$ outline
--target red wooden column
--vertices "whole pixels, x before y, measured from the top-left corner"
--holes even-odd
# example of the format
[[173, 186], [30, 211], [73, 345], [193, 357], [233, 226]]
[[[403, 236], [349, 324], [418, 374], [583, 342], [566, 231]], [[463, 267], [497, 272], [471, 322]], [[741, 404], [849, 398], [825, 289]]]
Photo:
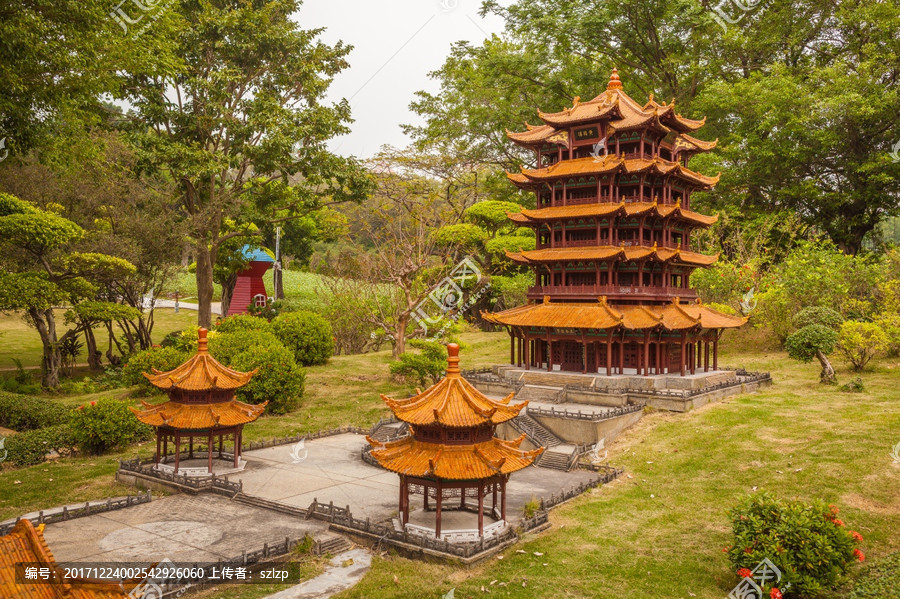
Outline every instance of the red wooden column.
[[506, 521], [506, 478], [501, 476], [501, 520]]
[[[483, 480], [479, 481], [478, 492], [478, 516], [479, 536], [483, 537], [484, 523], [483, 511], [484, 507], [484, 484]], [[464, 495], [464, 489], [463, 492]]]
[[690, 357], [690, 372], [692, 375], [696, 373], [696, 345], [692, 342], [688, 345]]
[[582, 373], [585, 374], [587, 373], [587, 345], [585, 333], [584, 329], [581, 329], [582, 353]]
[[158, 427], [156, 430], [156, 447], [155, 464], [159, 466], [160, 460], [161, 438], [161, 433]]
[[606, 364], [607, 376], [612, 376], [612, 329], [607, 329], [606, 356]]
[[437, 485], [436, 502], [436, 523], [435, 530], [436, 538], [440, 539], [441, 529], [441, 520], [443, 492], [441, 481], [438, 481]]
[[[401, 525], [405, 525], [406, 523], [404, 519], [404, 493], [406, 485], [405, 484], [405, 475], [400, 475], [399, 495], [398, 502], [398, 512], [401, 523]], [[427, 488], [426, 490], [426, 497], [427, 495]]]
[[425, 486], [422, 488], [424, 489], [424, 493], [423, 506], [424, 511], [428, 511], [429, 493], [429, 487]]
[[624, 337], [619, 341], [619, 374], [624, 374], [624, 348], [625, 344]]
[[644, 358], [644, 376], [649, 376], [650, 370], [650, 332], [648, 328], [645, 332], [643, 348]]
[[174, 472], [177, 474], [179, 469], [180, 459], [180, 447], [181, 437], [179, 432], [175, 432], [175, 437], [176, 452], [175, 459], [175, 468]]
[[525, 369], [530, 370], [531, 361], [532, 361], [531, 341], [527, 334], [523, 334], [524, 350], [524, 355]]
[[208, 438], [208, 472], [211, 473], [213, 472], [213, 464], [212, 466], [213, 458], [213, 448], [214, 438], [212, 430], [210, 430]]
[[515, 348], [516, 342], [515, 337], [510, 329], [509, 333], [510, 335], [510, 365], [514, 365], [516, 361]]
[[600, 349], [600, 340], [596, 340], [594, 343], [594, 359], [593, 372], [596, 373], [599, 371], [599, 363], [600, 357], [599, 359]]
[[662, 359], [661, 342], [659, 338], [656, 343], [656, 351], [655, 355], [656, 365], [655, 372], [657, 375], [662, 374], [661, 361]]
[[681, 335], [680, 346], [681, 350], [680, 357], [680, 376], [685, 376], [686, 374], [686, 332], [682, 330]]
[[491, 484], [492, 490], [492, 518], [497, 506], [497, 482], [495, 481]]
[[233, 450], [234, 467], [237, 468], [239, 464], [239, 457], [241, 453], [242, 437], [242, 427], [239, 427], [237, 431], [234, 434], [234, 452]]
[[547, 370], [552, 372], [552, 347], [551, 330], [548, 326], [547, 337]]
[[163, 436], [163, 453], [162, 460], [165, 464], [168, 454], [168, 440], [169, 436], [167, 432]]
[[710, 350], [710, 345], [708, 340], [704, 340], [704, 372], [709, 372]]
[[718, 370], [718, 332], [717, 332], [713, 342], [713, 370]]

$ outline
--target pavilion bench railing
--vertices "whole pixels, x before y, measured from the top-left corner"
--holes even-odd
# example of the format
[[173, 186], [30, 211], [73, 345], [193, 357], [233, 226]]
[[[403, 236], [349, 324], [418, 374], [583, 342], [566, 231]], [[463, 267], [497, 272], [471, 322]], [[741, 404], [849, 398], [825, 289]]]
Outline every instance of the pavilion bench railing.
[[[129, 495], [123, 498], [94, 502], [87, 502], [82, 506], [70, 508], [64, 505], [60, 510], [56, 510], [47, 513], [43, 510], [39, 512], [37, 516], [28, 518], [35, 524], [47, 524], [71, 520], [95, 514], [118, 510], [123, 508], [150, 502], [152, 498], [151, 491], [147, 489], [147, 492], [134, 496]], [[0, 526], [0, 536], [8, 534], [23, 517], [19, 516], [14, 522]]]
[[213, 475], [205, 477], [192, 477], [185, 474], [177, 474], [159, 470], [155, 468], [155, 461], [151, 459], [142, 461], [138, 458], [131, 460], [119, 460], [119, 470], [134, 473], [198, 490], [206, 489], [223, 492], [232, 495], [242, 492], [242, 481], [230, 481], [227, 475]]
[[527, 413], [531, 416], [540, 416], [590, 421], [597, 422], [613, 418], [640, 411], [644, 408], [643, 404], [636, 404], [627, 406], [611, 407], [601, 412], [585, 412], [580, 409], [576, 411], [564, 408], [558, 409], [552, 406], [548, 408], [528, 406]]

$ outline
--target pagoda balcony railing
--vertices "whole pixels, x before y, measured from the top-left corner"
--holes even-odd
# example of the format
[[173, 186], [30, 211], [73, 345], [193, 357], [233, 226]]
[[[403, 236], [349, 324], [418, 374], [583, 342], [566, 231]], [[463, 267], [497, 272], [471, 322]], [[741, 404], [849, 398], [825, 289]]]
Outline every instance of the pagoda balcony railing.
[[[592, 239], [582, 240], [568, 240], [565, 242], [557, 241], [554, 246], [556, 248], [586, 247], [609, 246], [637, 247], [635, 246], [652, 247], [655, 245], [659, 248], [666, 248], [688, 250], [683, 244], [673, 242], [655, 241], [646, 240], [642, 241], [634, 240], [620, 240], [610, 243], [609, 240], [601, 238], [598, 245], [597, 239]], [[552, 247], [548, 242], [544, 244], [537, 244], [536, 249], [548, 249]]]
[[588, 296], [611, 295], [662, 295], [671, 297], [692, 298], [697, 297], [696, 290], [669, 286], [643, 286], [621, 285], [536, 285], [529, 288], [528, 295], [533, 296], [553, 295], [562, 296]]
[[[614, 196], [610, 196], [606, 194], [598, 196], [594, 195], [586, 197], [572, 198], [567, 198], [565, 202], [559, 196], [551, 205], [555, 207], [568, 206], [601, 203], [615, 203], [624, 202], [625, 204], [639, 202], [652, 203], [655, 199], [659, 205], [668, 204], [674, 204], [674, 202], [663, 202], [661, 195], [654, 196], [646, 193], [643, 195], [637, 194]], [[546, 208], [550, 206], [543, 204], [538, 208]]]

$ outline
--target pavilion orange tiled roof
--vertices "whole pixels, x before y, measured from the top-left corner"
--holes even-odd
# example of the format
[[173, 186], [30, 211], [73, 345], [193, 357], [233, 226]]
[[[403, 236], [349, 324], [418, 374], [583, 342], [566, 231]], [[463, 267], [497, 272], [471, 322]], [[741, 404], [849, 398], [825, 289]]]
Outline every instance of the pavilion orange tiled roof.
[[654, 202], [613, 203], [605, 202], [564, 206], [560, 206], [538, 209], [524, 209], [520, 212], [506, 214], [512, 221], [521, 224], [539, 223], [551, 220], [584, 218], [589, 217], [601, 217], [613, 214], [619, 214], [629, 216], [635, 215], [654, 214], [663, 218], [674, 215], [684, 220], [703, 226], [708, 226], [717, 222], [719, 216], [708, 216], [681, 208], [680, 204], [668, 205], [661, 205]]
[[242, 372], [226, 367], [209, 355], [207, 345], [207, 330], [202, 327], [199, 331], [198, 352], [191, 359], [171, 371], [163, 372], [153, 369], [153, 374], [142, 373], [154, 386], [164, 390], [176, 389], [184, 391], [234, 390], [247, 384], [256, 371], [248, 372]]
[[662, 175], [672, 173], [684, 180], [706, 189], [713, 188], [718, 182], [721, 176], [710, 177], [696, 172], [678, 163], [660, 158], [647, 159], [639, 158], [623, 158], [614, 154], [609, 154], [599, 158], [591, 156], [560, 161], [548, 167], [537, 169], [522, 169], [521, 174], [506, 173], [509, 180], [520, 186], [567, 177], [574, 177], [590, 175], [600, 175], [618, 172], [632, 174], [647, 172]]
[[141, 410], [133, 407], [128, 407], [142, 423], [155, 427], [164, 426], [172, 428], [187, 430], [199, 430], [240, 425], [255, 421], [264, 411], [268, 402], [256, 405], [247, 404], [234, 399], [228, 401], [205, 404], [188, 404], [172, 401], [167, 401], [160, 404], [151, 404], [141, 401], [145, 409]]
[[[0, 537], [0, 596], [4, 599], [123, 599], [129, 596], [128, 592], [141, 581], [129, 579], [121, 584], [89, 579], [70, 579], [64, 584], [50, 584], [45, 582], [23, 583], [17, 584], [15, 580], [15, 564], [20, 563], [27, 563], [50, 568], [51, 571], [57, 571], [57, 563], [43, 535], [44, 524], [35, 527], [28, 519], [23, 519], [7, 534]], [[58, 576], [65, 574], [60, 570]]]
[[516, 417], [527, 402], [510, 405], [513, 393], [499, 401], [488, 398], [462, 377], [459, 368], [459, 346], [455, 344], [448, 344], [448, 367], [445, 376], [440, 382], [408, 399], [394, 399], [382, 394], [382, 398], [398, 419], [413, 425], [439, 425], [447, 427], [463, 428], [490, 425], [497, 425]]
[[404, 475], [418, 477], [431, 477], [449, 480], [474, 480], [487, 478], [499, 474], [509, 474], [527, 467], [544, 451], [543, 447], [529, 451], [519, 449], [525, 435], [511, 442], [495, 438], [485, 442], [467, 445], [450, 445], [421, 442], [410, 435], [400, 440], [383, 444], [374, 439], [366, 438], [373, 447], [371, 454], [385, 469]]
[[535, 127], [525, 124], [528, 130], [523, 132], [507, 132], [508, 138], [525, 146], [554, 141], [550, 139], [560, 133], [563, 146], [567, 143], [567, 128], [574, 125], [585, 124], [607, 118], [611, 132], [646, 127], [652, 127], [663, 132], [674, 131], [680, 133], [695, 131], [705, 125], [705, 120], [686, 119], [675, 111], [674, 100], [668, 104], [660, 104], [651, 99], [642, 106], [624, 92], [616, 69], [614, 69], [606, 90], [591, 100], [582, 103], [576, 96], [572, 107], [556, 113], [539, 112], [539, 116], [544, 122], [545, 126]]
[[644, 246], [593, 246], [591, 247], [578, 247], [546, 248], [527, 251], [513, 252], [506, 251], [506, 256], [516, 263], [527, 264], [554, 262], [618, 260], [629, 261], [647, 259], [662, 262], [676, 262], [698, 266], [707, 266], [713, 263], [718, 259], [718, 255], [710, 256], [685, 250]]
[[596, 303], [552, 303], [546, 300], [542, 303], [530, 304], [497, 313], [481, 313], [485, 320], [500, 325], [563, 328], [609, 329], [621, 326], [629, 330], [653, 328], [659, 326], [667, 330], [683, 330], [699, 327], [704, 329], [735, 328], [744, 325], [748, 319], [724, 314], [701, 304], [683, 304], [676, 300], [666, 305], [609, 305], [604, 296]]

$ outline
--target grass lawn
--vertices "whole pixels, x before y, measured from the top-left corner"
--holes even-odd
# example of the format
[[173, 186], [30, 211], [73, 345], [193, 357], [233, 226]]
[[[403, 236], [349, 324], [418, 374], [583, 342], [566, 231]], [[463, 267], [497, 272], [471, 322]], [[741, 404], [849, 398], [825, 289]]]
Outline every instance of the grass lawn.
[[[320, 282], [321, 276], [313, 273], [291, 270], [283, 271], [284, 277], [284, 290], [286, 299], [295, 299], [317, 301], [317, 296], [322, 293], [324, 289]], [[177, 274], [170, 279], [164, 287], [163, 294], [178, 292], [183, 301], [196, 301], [197, 292], [196, 277], [194, 273], [185, 271]], [[270, 295], [274, 293], [273, 270], [269, 269], [263, 277], [266, 288]], [[220, 284], [214, 284], [214, 301], [219, 301], [221, 297], [221, 288]]]
[[[42, 346], [37, 330], [27, 325], [19, 314], [0, 314], [0, 370], [15, 368], [12, 358], [20, 359], [24, 367], [37, 367], [41, 364]], [[181, 330], [191, 325], [196, 325], [197, 311], [181, 310], [176, 314], [173, 309], [162, 308], [155, 310], [154, 325], [152, 335], [154, 342], [158, 342], [167, 334], [176, 330]], [[109, 341], [108, 333], [105, 327], [95, 327], [95, 334], [99, 350], [105, 354]], [[66, 329], [64, 322], [64, 310], [56, 310], [57, 331], [60, 337]], [[79, 364], [87, 361], [83, 350], [78, 360]], [[118, 338], [123, 342], [121, 332], [115, 329]]]
[[[743, 336], [724, 342], [722, 363], [771, 372], [776, 384], [762, 392], [730, 398], [685, 414], [651, 412], [610, 446], [610, 462], [626, 468], [626, 476], [551, 512], [552, 530], [528, 537], [500, 558], [468, 569], [399, 558], [388, 554], [374, 559], [372, 570], [360, 584], [338, 597], [439, 597], [455, 587], [457, 598], [487, 594], [514, 597], [644, 597], [721, 599], [738, 583], [721, 549], [731, 543], [726, 510], [752, 490], [769, 490], [783, 497], [822, 498], [840, 507], [842, 520], [866, 537], [862, 547], [870, 562], [900, 550], [900, 495], [900, 465], [892, 461], [890, 451], [900, 440], [900, 403], [897, 398], [900, 364], [896, 359], [878, 361], [873, 370], [862, 374], [866, 392], [847, 393], [817, 384], [817, 365], [792, 362], [781, 351], [766, 351]], [[262, 418], [246, 428], [246, 439], [269, 438], [346, 424], [369, 425], [388, 412], [379, 399], [379, 393], [407, 393], [410, 387], [391, 382], [387, 374], [389, 351], [361, 356], [337, 356], [324, 366], [307, 369], [307, 392], [299, 409], [288, 416]], [[111, 481], [117, 455], [98, 458], [76, 458], [49, 465], [0, 472], [0, 519], [68, 502], [98, 499], [128, 492]], [[487, 365], [502, 360], [509, 348], [506, 333], [464, 333], [463, 368]], [[839, 360], [835, 361], [841, 383], [855, 375]], [[151, 455], [150, 443], [121, 453]], [[89, 398], [66, 398], [75, 404]]]

